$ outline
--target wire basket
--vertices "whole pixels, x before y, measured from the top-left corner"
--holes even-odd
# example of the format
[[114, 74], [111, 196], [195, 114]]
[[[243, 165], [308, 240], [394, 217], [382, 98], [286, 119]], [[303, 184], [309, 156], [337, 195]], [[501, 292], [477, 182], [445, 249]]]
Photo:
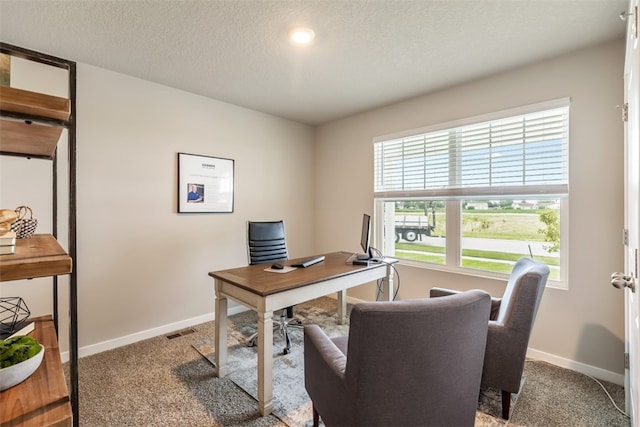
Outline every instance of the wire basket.
[[33, 216], [33, 213], [30, 207], [26, 206], [20, 206], [14, 210], [18, 215], [18, 219], [11, 224], [11, 230], [15, 232], [18, 239], [23, 239], [30, 238], [34, 233], [36, 229], [38, 222]]

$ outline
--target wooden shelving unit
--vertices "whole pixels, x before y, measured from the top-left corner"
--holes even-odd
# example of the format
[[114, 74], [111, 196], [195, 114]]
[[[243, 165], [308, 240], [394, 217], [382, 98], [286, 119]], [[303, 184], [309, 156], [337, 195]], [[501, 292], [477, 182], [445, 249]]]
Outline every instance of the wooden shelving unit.
[[[27, 239], [17, 239], [15, 254], [0, 255], [0, 282], [40, 277], [52, 277], [53, 287], [53, 315], [37, 319], [34, 337], [45, 346], [45, 358], [38, 370], [25, 381], [0, 393], [0, 426], [79, 426], [78, 348], [77, 325], [77, 264], [76, 241], [76, 132], [75, 127], [76, 63], [70, 61], [0, 42], [0, 52], [13, 56], [68, 70], [69, 80], [69, 98], [62, 98], [9, 87], [0, 86], [0, 154], [25, 157], [49, 159], [53, 161], [53, 177], [52, 234], [37, 234]], [[64, 250], [57, 240], [58, 210], [57, 146], [64, 128], [67, 132], [68, 144], [68, 156], [61, 156], [69, 161], [69, 185], [67, 189], [69, 204], [69, 222], [68, 251]], [[70, 394], [63, 371], [57, 337], [58, 329], [58, 275], [69, 275], [69, 358]]]

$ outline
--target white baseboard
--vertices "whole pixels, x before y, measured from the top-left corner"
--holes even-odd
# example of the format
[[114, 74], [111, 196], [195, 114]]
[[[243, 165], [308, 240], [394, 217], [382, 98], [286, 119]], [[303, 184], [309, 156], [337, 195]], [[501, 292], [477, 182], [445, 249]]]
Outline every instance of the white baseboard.
[[593, 377], [597, 379], [607, 381], [619, 385], [624, 386], [624, 375], [582, 363], [555, 355], [530, 348], [528, 348], [527, 357], [549, 363], [553, 365], [565, 368]]
[[[200, 324], [215, 320], [214, 313], [211, 313], [188, 319], [139, 332], [114, 339], [78, 348], [78, 357], [83, 357], [88, 356], [130, 344], [191, 327]], [[245, 307], [239, 305], [228, 309], [228, 316], [247, 310]], [[69, 351], [61, 353], [62, 363], [69, 362]]]
[[[79, 348], [78, 355], [80, 357], [88, 356], [154, 337], [183, 329], [214, 320], [214, 312], [204, 315], [166, 325], [95, 344]], [[530, 348], [527, 350], [527, 357], [549, 363], [553, 365], [565, 368], [587, 375], [619, 385], [624, 385], [624, 375], [609, 371], [579, 362]], [[229, 316], [248, 310], [247, 308], [241, 305], [237, 305], [229, 308], [228, 313]], [[354, 304], [365, 301], [347, 296], [347, 303]], [[69, 352], [62, 352], [61, 357], [63, 362], [68, 362], [69, 358]], [[337, 300], [337, 294], [332, 294], [327, 296]]]

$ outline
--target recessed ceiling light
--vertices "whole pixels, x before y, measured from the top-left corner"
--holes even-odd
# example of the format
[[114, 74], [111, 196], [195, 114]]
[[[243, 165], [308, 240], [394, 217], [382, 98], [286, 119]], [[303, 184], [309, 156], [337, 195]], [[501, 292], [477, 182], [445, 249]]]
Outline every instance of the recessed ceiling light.
[[309, 28], [303, 27], [292, 27], [288, 33], [289, 39], [293, 44], [298, 45], [306, 45], [310, 43], [314, 39], [315, 35], [314, 31]]

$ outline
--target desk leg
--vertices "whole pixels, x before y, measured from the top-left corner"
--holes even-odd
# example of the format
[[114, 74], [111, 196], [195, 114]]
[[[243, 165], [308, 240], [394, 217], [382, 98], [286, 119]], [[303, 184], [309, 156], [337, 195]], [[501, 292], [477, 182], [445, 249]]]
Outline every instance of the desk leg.
[[394, 273], [393, 266], [388, 263], [386, 267], [387, 271], [387, 276], [384, 280], [383, 288], [384, 300], [387, 301], [394, 301]]
[[273, 311], [258, 312], [258, 399], [259, 411], [262, 416], [268, 415], [272, 412], [273, 406], [272, 370], [273, 364]]
[[337, 297], [338, 305], [337, 310], [338, 320], [338, 324], [342, 325], [347, 323], [347, 291], [344, 289], [337, 292]]
[[[217, 370], [217, 376], [221, 378], [227, 374], [227, 368], [226, 364], [227, 356], [227, 313], [228, 301], [226, 297], [222, 296], [216, 291], [215, 314], [215, 334], [214, 338], [215, 350], [215, 362]], [[218, 289], [218, 283], [216, 278], [216, 290]]]

